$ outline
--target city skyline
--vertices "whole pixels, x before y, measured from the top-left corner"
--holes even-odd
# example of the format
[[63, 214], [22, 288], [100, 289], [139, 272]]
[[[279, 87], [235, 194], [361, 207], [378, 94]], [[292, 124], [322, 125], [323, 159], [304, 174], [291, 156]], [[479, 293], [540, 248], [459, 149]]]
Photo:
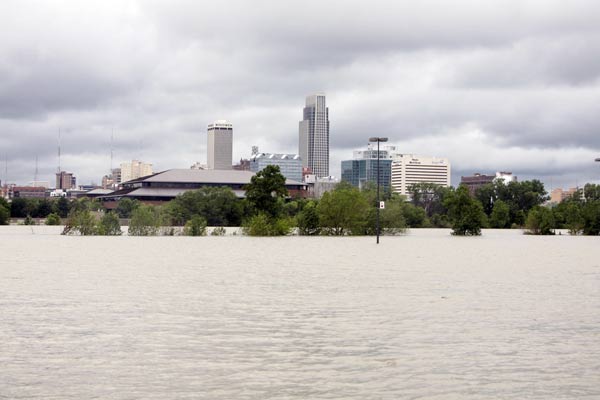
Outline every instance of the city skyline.
[[[307, 2], [297, 6], [266, 1], [253, 8], [241, 1], [226, 1], [209, 5], [184, 0], [167, 5], [155, 2], [101, 2], [84, 5], [73, 2], [2, 2], [0, 20], [9, 34], [0, 38], [1, 73], [0, 98], [0, 178], [5, 182], [5, 159], [8, 163], [8, 181], [23, 184], [37, 179], [52, 182], [58, 165], [56, 154], [58, 131], [62, 137], [62, 169], [76, 175], [79, 183], [99, 182], [109, 171], [112, 147], [115, 162], [137, 159], [152, 162], [156, 171], [186, 167], [197, 161], [206, 161], [206, 124], [223, 117], [237, 126], [232, 159], [247, 158], [253, 145], [272, 153], [296, 153], [298, 148], [298, 115], [307, 94], [324, 91], [331, 111], [330, 174], [340, 177], [340, 162], [365, 145], [370, 135], [386, 136], [401, 152], [446, 157], [452, 161], [452, 185], [458, 184], [461, 175], [511, 170], [523, 180], [537, 178], [546, 183], [547, 189], [600, 181], [600, 165], [593, 160], [600, 156], [600, 122], [596, 116], [600, 95], [600, 28], [596, 21], [600, 5], [592, 1], [512, 1], [478, 3], [455, 1], [450, 11], [440, 1], [410, 2], [375, 1], [367, 5], [353, 1], [343, 3], [344, 14], [333, 21], [327, 17], [343, 6], [338, 2]], [[214, 15], [227, 15], [231, 29], [220, 31]]]

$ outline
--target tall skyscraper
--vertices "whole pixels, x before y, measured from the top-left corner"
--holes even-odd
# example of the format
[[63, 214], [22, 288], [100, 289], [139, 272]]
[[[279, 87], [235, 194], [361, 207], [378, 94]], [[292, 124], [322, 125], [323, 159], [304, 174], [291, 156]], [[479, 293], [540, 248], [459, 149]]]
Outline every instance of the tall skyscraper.
[[322, 177], [329, 176], [329, 126], [328, 109], [326, 106], [325, 94], [316, 94], [306, 97], [306, 105], [303, 111], [303, 119], [299, 124], [299, 154], [304, 167], [308, 167], [316, 177]]
[[233, 128], [231, 124], [224, 120], [219, 120], [211, 124], [208, 125], [207, 138], [207, 165], [208, 169], [223, 170], [232, 170], [232, 146]]

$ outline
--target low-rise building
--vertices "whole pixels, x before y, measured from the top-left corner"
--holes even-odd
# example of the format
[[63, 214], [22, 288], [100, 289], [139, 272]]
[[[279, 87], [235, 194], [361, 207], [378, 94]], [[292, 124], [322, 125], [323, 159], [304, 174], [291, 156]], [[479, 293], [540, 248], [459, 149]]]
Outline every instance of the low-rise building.
[[43, 187], [27, 186], [13, 186], [11, 192], [11, 198], [43, 198], [47, 197], [47, 189]]
[[[241, 198], [245, 197], [244, 187], [249, 184], [254, 173], [249, 171], [219, 170], [172, 169], [123, 183], [121, 189], [99, 197], [107, 208], [115, 208], [119, 200], [126, 198], [135, 199], [150, 204], [163, 204], [188, 191], [195, 190], [205, 187], [227, 187], [233, 190], [234, 194]], [[307, 184], [287, 179], [285, 185], [291, 197], [308, 197]]]
[[265, 153], [260, 153], [258, 154], [253, 154], [249, 160], [250, 171], [255, 173], [260, 171], [269, 165], [274, 165], [279, 166], [281, 174], [288, 179], [300, 182], [302, 181], [302, 161], [299, 155], [295, 154]]

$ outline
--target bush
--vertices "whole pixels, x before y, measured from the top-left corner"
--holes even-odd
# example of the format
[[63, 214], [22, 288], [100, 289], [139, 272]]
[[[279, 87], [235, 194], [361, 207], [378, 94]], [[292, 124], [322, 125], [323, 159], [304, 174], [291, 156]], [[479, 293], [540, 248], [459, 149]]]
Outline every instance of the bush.
[[242, 227], [242, 232], [249, 236], [281, 236], [288, 235], [292, 229], [292, 221], [288, 218], [279, 218], [275, 219], [270, 217], [265, 213], [261, 213], [252, 217], [245, 222]]
[[206, 236], [206, 230], [207, 220], [202, 217], [198, 215], [194, 215], [190, 220], [186, 222], [184, 230], [184, 235], [189, 236]]
[[36, 223], [34, 219], [29, 215], [27, 215], [23, 223], [25, 225], [35, 225]]
[[45, 223], [47, 225], [60, 225], [61, 221], [61, 219], [59, 215], [55, 213], [52, 213], [47, 216]]
[[103, 215], [98, 224], [97, 229], [97, 235], [114, 236], [118, 236], [122, 234], [118, 216], [113, 212], [108, 212]]
[[226, 229], [223, 227], [219, 226], [219, 227], [214, 228], [211, 233], [211, 236], [224, 236], [226, 233]]
[[79, 234], [84, 236], [88, 235], [92, 235], [96, 234], [96, 219], [89, 210], [81, 210], [79, 211], [72, 211], [67, 221], [63, 230], [62, 234], [65, 235]]
[[153, 207], [145, 205], [141, 205], [132, 211], [128, 234], [132, 236], [153, 236], [158, 235], [161, 222], [159, 210]]

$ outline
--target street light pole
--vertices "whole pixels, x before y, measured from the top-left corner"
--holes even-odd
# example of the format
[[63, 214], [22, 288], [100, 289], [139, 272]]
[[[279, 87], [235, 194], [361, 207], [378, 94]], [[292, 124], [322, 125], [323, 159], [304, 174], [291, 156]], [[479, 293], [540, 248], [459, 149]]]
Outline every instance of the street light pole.
[[377, 142], [377, 201], [376, 228], [376, 243], [379, 244], [380, 228], [380, 142], [387, 142], [388, 138], [382, 137], [371, 137], [368, 142]]

